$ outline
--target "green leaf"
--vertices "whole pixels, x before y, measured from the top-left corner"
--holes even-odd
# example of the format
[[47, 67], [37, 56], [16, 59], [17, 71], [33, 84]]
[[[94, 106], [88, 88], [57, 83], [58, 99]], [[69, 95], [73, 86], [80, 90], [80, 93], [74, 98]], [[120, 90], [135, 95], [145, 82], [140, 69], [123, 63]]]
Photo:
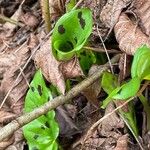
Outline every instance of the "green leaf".
[[82, 9], [74, 10], [73, 10], [65, 14], [59, 19], [54, 28], [52, 38], [52, 50], [53, 54], [57, 60], [68, 60], [75, 56], [77, 53], [81, 52], [81, 49], [87, 40], [92, 31], [92, 13], [89, 9], [85, 8]]
[[89, 70], [92, 65], [92, 64], [96, 63], [96, 58], [93, 52], [89, 50], [90, 51], [84, 50], [86, 51], [82, 51], [82, 52], [78, 54], [79, 60], [80, 65], [84, 73], [87, 74]]
[[138, 135], [137, 121], [136, 118], [134, 106], [132, 101], [130, 101], [127, 106], [124, 107], [127, 107], [128, 110], [127, 111], [123, 111], [123, 109], [119, 109], [119, 111], [121, 115], [124, 119], [126, 122], [125, 122], [134, 136], [136, 138]]
[[132, 78], [137, 77], [139, 77], [141, 80], [146, 79], [150, 80], [150, 48], [145, 45], [141, 46], [143, 47], [138, 48], [134, 56], [134, 57], [131, 70], [131, 74]]
[[[33, 149], [40, 150], [57, 150], [58, 148], [57, 138], [59, 134], [59, 128], [57, 123], [55, 120], [55, 112], [53, 111], [51, 111], [46, 114], [36, 119], [23, 127], [23, 132], [29, 146], [29, 150], [35, 150]], [[52, 99], [52, 95], [51, 91], [47, 88], [42, 75], [41, 70], [37, 71], [31, 83], [29, 91], [27, 93], [25, 100], [25, 108], [24, 106], [25, 112], [29, 112], [38, 107], [42, 105], [48, 101]]]
[[101, 107], [101, 108], [105, 109], [110, 102], [114, 101], [114, 99], [112, 97], [116, 95], [121, 89], [123, 87], [119, 87], [115, 88], [103, 102], [103, 103]]
[[112, 74], [109, 72], [104, 72], [102, 78], [102, 80], [101, 85], [104, 91], [108, 94], [110, 94], [118, 85], [117, 76]]
[[121, 89], [117, 92], [118, 93], [111, 98], [115, 99], [118, 99], [125, 100], [134, 96], [135, 96], [138, 91], [140, 87], [140, 84], [141, 82], [139, 78], [136, 77], [132, 79], [127, 83], [123, 84], [125, 85], [122, 85]]

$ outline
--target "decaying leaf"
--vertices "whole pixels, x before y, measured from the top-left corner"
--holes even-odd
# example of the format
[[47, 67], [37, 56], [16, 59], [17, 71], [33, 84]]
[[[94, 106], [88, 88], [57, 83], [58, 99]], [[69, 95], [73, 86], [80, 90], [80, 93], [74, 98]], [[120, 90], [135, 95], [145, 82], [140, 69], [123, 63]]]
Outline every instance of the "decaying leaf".
[[[82, 92], [85, 97], [86, 97], [88, 101], [95, 105], [97, 107], [99, 107], [99, 100], [97, 99], [99, 92], [100, 94], [101, 88], [100, 83], [100, 79], [99, 79], [92, 84], [92, 85], [87, 88]], [[98, 66], [97, 65], [93, 65], [89, 71], [88, 75], [90, 76], [91, 75], [97, 70]]]
[[36, 28], [39, 23], [39, 21], [37, 17], [32, 13], [31, 12], [27, 12], [27, 13], [21, 15], [20, 20], [21, 21], [26, 25], [29, 27], [34, 29], [35, 28]]
[[114, 26], [118, 21], [120, 15], [124, 7], [125, 9], [127, 6], [132, 0], [108, 0], [106, 4], [103, 8], [102, 13], [101, 11], [100, 17], [102, 21], [103, 22], [104, 22], [107, 27], [111, 28], [115, 27]]
[[46, 79], [48, 81], [55, 85], [60, 91], [61, 92], [64, 94], [65, 92], [65, 84], [64, 77], [62, 73], [59, 68], [60, 64], [61, 63], [57, 61], [54, 57], [51, 50], [51, 44], [50, 40], [47, 40], [44, 45], [41, 46], [40, 50], [38, 50], [35, 56], [35, 62], [37, 67], [40, 68], [41, 68], [42, 72]]
[[51, 46], [51, 41], [49, 40], [47, 40], [43, 46], [37, 52], [35, 56], [35, 63], [38, 68], [41, 68], [43, 74], [47, 80], [53, 84], [58, 88], [60, 92], [64, 94], [65, 92], [65, 79], [70, 78], [71, 78], [83, 75], [82, 71], [79, 65], [79, 63], [77, 59], [73, 59], [67, 62], [60, 62], [55, 59], [52, 53]]
[[119, 48], [126, 53], [130, 55], [133, 55], [135, 53], [136, 49], [140, 47], [141, 45], [145, 44], [150, 45], [150, 42], [148, 36], [145, 35], [138, 26], [134, 24], [125, 13], [122, 13], [119, 18], [119, 20], [116, 24], [114, 28], [115, 35], [117, 40], [119, 44]]
[[128, 150], [129, 149], [128, 146], [128, 135], [126, 135], [128, 134], [124, 135], [118, 139], [117, 144], [114, 150]]
[[148, 0], [136, 0], [135, 2], [134, 0], [134, 5], [133, 5], [135, 9], [134, 11], [140, 19], [141, 23], [140, 21], [140, 26], [141, 28], [144, 32], [145, 34], [146, 32], [147, 36], [150, 36], [150, 19], [149, 21], [150, 15], [150, 1]]
[[[116, 137], [116, 134], [119, 138], [120, 134], [114, 131], [113, 130], [113, 129], [122, 128], [124, 127], [124, 124], [122, 119], [118, 117], [119, 116], [115, 113], [112, 114], [112, 115], [107, 118], [108, 119], [103, 120], [102, 124], [99, 126], [99, 132], [101, 135], [109, 137], [111, 135], [112, 137], [113, 133]], [[115, 109], [114, 105], [111, 101], [107, 107], [105, 111], [105, 115], [111, 112]]]

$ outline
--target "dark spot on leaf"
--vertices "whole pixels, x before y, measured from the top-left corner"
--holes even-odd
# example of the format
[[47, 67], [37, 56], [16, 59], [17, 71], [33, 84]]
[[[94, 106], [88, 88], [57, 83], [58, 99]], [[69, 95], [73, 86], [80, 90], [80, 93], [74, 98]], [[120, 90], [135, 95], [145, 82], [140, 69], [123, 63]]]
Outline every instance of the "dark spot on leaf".
[[50, 101], [50, 97], [49, 95], [47, 101]]
[[67, 42], [70, 46], [72, 50], [73, 48], [74, 47], [72, 42], [68, 41]]
[[45, 125], [46, 127], [50, 128], [50, 126], [48, 122], [46, 122]]
[[74, 38], [74, 39], [77, 44], [77, 37]]
[[83, 30], [85, 26], [85, 20], [81, 18], [79, 21], [82, 28]]
[[79, 12], [78, 15], [79, 22], [81, 26], [82, 29], [84, 29], [86, 24], [85, 23], [85, 19], [83, 19], [82, 14], [82, 12]]
[[64, 34], [65, 32], [65, 27], [64, 29], [63, 25], [59, 25], [58, 27], [58, 31], [60, 34]]
[[42, 89], [41, 85], [38, 85], [38, 89], [37, 87], [39, 95], [42, 96]]
[[86, 52], [84, 51], [80, 53], [80, 55], [85, 56], [86, 56]]
[[81, 19], [82, 18], [82, 14], [81, 10], [78, 14], [78, 18]]
[[36, 147], [32, 147], [32, 150], [40, 150]]
[[120, 90], [116, 93], [120, 95], [122, 90], [121, 88]]
[[35, 134], [33, 138], [36, 140], [38, 140], [36, 139], [40, 136], [36, 134]]
[[33, 92], [35, 91], [35, 88], [31, 86], [32, 93]]
[[45, 130], [46, 129], [44, 125], [43, 126], [42, 124], [41, 129]]

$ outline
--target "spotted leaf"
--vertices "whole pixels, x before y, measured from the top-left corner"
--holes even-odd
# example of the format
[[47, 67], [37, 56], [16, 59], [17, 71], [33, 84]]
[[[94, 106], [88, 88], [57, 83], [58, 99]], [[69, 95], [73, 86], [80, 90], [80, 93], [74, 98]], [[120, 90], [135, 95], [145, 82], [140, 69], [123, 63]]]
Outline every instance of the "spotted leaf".
[[73, 10], [67, 13], [61, 17], [55, 25], [52, 37], [52, 48], [53, 54], [57, 60], [68, 60], [70, 59], [78, 53], [81, 52], [81, 49], [87, 40], [92, 31], [92, 14], [90, 10], [86, 8], [82, 8], [84, 9]]
[[[29, 150], [57, 150], [58, 148], [57, 138], [59, 133], [59, 128], [57, 123], [55, 120], [55, 112], [53, 111], [51, 111], [46, 114], [42, 116], [28, 124], [23, 127], [23, 132], [29, 146]], [[40, 70], [35, 74], [34, 78], [31, 83], [30, 88], [26, 96], [24, 109], [25, 107], [25, 112], [29, 112], [38, 107], [42, 105], [48, 101], [52, 99], [52, 95], [51, 91], [47, 88], [42, 75], [41, 71]]]

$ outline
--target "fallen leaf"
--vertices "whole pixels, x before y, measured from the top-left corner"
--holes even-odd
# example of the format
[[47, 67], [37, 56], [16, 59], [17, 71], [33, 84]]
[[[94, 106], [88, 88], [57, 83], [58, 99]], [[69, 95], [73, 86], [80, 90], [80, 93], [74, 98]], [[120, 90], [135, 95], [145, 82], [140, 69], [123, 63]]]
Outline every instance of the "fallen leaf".
[[39, 68], [41, 68], [43, 74], [47, 81], [51, 82], [54, 85], [58, 88], [60, 92], [64, 94], [65, 92], [65, 82], [64, 77], [59, 67], [60, 67], [60, 62], [57, 61], [54, 57], [52, 53], [51, 47], [51, 43], [50, 40], [48, 40], [41, 46], [40, 50], [37, 51], [34, 59], [35, 61], [36, 66]]
[[[97, 99], [99, 92], [100, 94], [101, 89], [100, 82], [100, 78], [97, 80], [91, 85], [82, 92], [82, 94], [86, 97], [88, 101], [95, 105], [97, 107], [99, 107], [99, 102], [98, 97]], [[95, 65], [93, 65], [90, 69], [88, 74], [89, 76], [93, 74], [97, 69], [99, 66]]]
[[119, 48], [127, 54], [132, 55], [135, 53], [136, 49], [140, 47], [141, 45], [145, 44], [150, 45], [150, 41], [148, 37], [148, 36], [145, 35], [138, 26], [133, 23], [125, 13], [122, 13], [119, 18], [119, 19], [114, 28], [115, 35], [117, 40], [119, 44]]
[[100, 15], [100, 18], [103, 23], [105, 23], [106, 26], [110, 28], [113, 28], [114, 26], [118, 21], [120, 15], [123, 9], [126, 8], [129, 3], [131, 3], [132, 0], [108, 0], [105, 6], [104, 6]]
[[140, 24], [139, 24], [144, 33], [146, 33], [147, 36], [150, 36], [150, 19], [149, 21], [150, 15], [150, 1], [148, 0], [138, 0], [134, 1], [133, 5], [135, 9], [134, 10], [134, 11], [140, 19]]
[[128, 135], [126, 135], [128, 134], [124, 135], [117, 140], [117, 144], [114, 150], [128, 150], [129, 149], [128, 146]]

